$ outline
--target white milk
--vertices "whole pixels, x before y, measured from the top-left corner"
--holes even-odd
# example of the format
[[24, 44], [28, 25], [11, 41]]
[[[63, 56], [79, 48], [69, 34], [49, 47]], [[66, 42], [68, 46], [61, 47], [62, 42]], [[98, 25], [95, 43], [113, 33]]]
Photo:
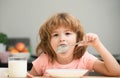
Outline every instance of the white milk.
[[0, 78], [8, 78], [8, 68], [2, 68], [4, 67], [0, 68]]
[[19, 59], [14, 59], [10, 60], [9, 58], [8, 65], [8, 73], [9, 77], [26, 77], [27, 71], [27, 60]]

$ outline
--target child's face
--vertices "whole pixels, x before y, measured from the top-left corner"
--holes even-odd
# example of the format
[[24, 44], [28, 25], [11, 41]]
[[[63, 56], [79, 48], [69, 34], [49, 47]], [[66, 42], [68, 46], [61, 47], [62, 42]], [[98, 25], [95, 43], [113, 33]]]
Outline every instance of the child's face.
[[[69, 29], [62, 26], [59, 26], [57, 29], [53, 30], [52, 34], [51, 35], [51, 45], [55, 52], [56, 50], [56, 48], [61, 45], [64, 44], [68, 45], [72, 45], [72, 44], [76, 43], [76, 37], [77, 37], [76, 33], [75, 33]], [[74, 48], [75, 47], [71, 47], [68, 51], [69, 51], [73, 52]]]

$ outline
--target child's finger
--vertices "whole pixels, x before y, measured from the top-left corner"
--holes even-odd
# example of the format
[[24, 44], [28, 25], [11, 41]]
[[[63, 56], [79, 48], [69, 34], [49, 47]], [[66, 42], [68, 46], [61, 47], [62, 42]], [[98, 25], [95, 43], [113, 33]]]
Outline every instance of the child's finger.
[[44, 78], [53, 78], [50, 74], [46, 73], [45, 74], [43, 77]]
[[34, 76], [29, 73], [27, 73], [27, 78], [33, 78]]

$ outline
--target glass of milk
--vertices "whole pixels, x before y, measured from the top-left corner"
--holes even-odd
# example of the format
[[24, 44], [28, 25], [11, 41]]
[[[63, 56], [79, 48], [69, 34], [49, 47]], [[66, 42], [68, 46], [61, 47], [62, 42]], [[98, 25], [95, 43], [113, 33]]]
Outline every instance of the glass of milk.
[[17, 78], [22, 77], [26, 77], [27, 71], [27, 59], [23, 57], [9, 57], [8, 60], [8, 76], [11, 78], [12, 78], [19, 77]]

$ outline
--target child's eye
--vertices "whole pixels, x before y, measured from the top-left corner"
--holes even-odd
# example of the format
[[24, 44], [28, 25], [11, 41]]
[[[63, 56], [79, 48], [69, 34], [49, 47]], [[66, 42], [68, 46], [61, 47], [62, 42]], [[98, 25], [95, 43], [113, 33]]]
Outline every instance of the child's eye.
[[65, 33], [66, 35], [70, 35], [72, 33]]
[[58, 34], [54, 34], [51, 36], [56, 37], [58, 36]]

